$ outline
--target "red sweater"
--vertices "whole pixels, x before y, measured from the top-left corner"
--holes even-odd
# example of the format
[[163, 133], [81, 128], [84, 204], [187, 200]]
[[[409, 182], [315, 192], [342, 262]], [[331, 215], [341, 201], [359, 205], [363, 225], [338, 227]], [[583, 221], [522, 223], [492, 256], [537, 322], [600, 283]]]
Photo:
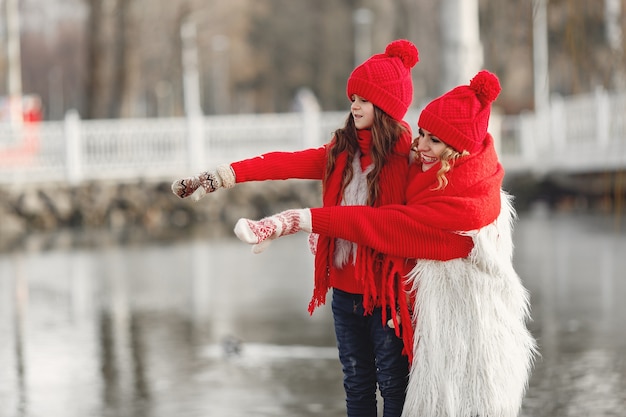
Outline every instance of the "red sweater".
[[[237, 183], [252, 181], [298, 179], [323, 180], [325, 171], [330, 143], [321, 147], [293, 152], [273, 152], [237, 162], [231, 163]], [[357, 273], [355, 265], [349, 263], [340, 269], [333, 265], [334, 240], [321, 235], [318, 245], [315, 264], [316, 286], [315, 305], [322, 304], [326, 293], [329, 287], [337, 288], [353, 294], [364, 294], [366, 285], [370, 285], [373, 280], [366, 276], [371, 272], [368, 267], [360, 266], [361, 273]], [[381, 190], [378, 205], [396, 203], [403, 204], [408, 172], [408, 162], [411, 140], [411, 132], [407, 125], [408, 130], [398, 142], [395, 151], [381, 173], [380, 186]], [[341, 176], [346, 157], [345, 153], [338, 157], [336, 167], [327, 184], [324, 184], [323, 199], [323, 207], [329, 207], [339, 205], [342, 199], [339, 190], [341, 182]], [[361, 162], [366, 165], [370, 160], [364, 151]], [[310, 306], [311, 312], [316, 306]]]
[[492, 138], [488, 135], [482, 149], [475, 154], [459, 159], [447, 176], [449, 183], [443, 190], [432, 191], [437, 185], [436, 174], [438, 165], [423, 173], [420, 164], [412, 164], [409, 174], [410, 179], [407, 188], [406, 205], [392, 205], [376, 208], [362, 206], [319, 208], [311, 209], [313, 232], [352, 241], [373, 248], [382, 253], [403, 258], [446, 260], [467, 256], [473, 247], [471, 238], [453, 232], [476, 230], [495, 221], [500, 211], [500, 192], [504, 171], [497, 158]]
[[300, 179], [322, 180], [324, 175], [327, 159], [327, 151], [326, 146], [294, 152], [272, 152], [255, 157], [230, 164], [235, 174], [236, 182], [240, 183], [254, 181]]

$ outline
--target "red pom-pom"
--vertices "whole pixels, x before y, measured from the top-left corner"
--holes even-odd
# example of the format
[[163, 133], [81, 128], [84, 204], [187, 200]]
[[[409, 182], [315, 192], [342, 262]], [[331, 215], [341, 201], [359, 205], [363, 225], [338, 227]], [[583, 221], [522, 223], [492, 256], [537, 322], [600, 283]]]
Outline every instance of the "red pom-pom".
[[406, 68], [412, 68], [419, 60], [419, 55], [418, 50], [415, 45], [411, 42], [407, 40], [402, 39], [400, 40], [396, 40], [387, 45], [385, 52], [385, 54], [391, 57], [396, 57], [400, 58]]
[[481, 70], [470, 82], [470, 88], [474, 90], [480, 101], [484, 103], [489, 103], [494, 101], [498, 96], [501, 91], [501, 85], [496, 75], [486, 70]]

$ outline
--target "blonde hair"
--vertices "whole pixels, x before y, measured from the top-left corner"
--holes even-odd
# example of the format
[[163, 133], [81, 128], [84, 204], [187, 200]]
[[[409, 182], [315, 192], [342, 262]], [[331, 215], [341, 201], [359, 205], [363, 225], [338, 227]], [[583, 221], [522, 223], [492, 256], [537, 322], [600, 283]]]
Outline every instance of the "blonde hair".
[[448, 184], [448, 180], [446, 175], [453, 167], [456, 160], [461, 157], [469, 155], [468, 151], [459, 152], [447, 144], [445, 149], [440, 156], [441, 166], [437, 173], [438, 186], [432, 190], [440, 190], [445, 188]]

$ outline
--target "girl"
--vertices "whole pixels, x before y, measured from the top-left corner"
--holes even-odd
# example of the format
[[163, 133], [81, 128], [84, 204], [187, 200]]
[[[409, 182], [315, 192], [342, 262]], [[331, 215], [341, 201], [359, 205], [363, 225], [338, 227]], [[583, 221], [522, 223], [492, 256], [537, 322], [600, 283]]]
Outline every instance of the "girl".
[[[222, 166], [213, 171], [175, 181], [172, 185], [173, 193], [182, 198], [193, 196], [197, 198], [221, 188], [229, 188], [240, 182], [296, 178], [321, 180], [323, 185], [323, 207], [362, 205], [374, 207], [390, 204], [402, 204], [408, 176], [411, 135], [410, 127], [402, 121], [412, 101], [413, 91], [410, 69], [418, 62], [418, 50], [408, 40], [397, 40], [388, 45], [384, 54], [376, 54], [353, 70], [348, 80], [346, 92], [351, 102], [351, 112], [344, 127], [336, 131], [331, 142], [319, 148], [290, 153], [276, 152]], [[316, 243], [314, 295], [309, 306], [310, 312], [324, 303], [329, 288], [334, 288], [332, 305], [339, 355], [343, 368], [348, 416], [375, 416], [377, 384], [383, 399], [385, 417], [400, 416], [404, 401], [409, 368], [407, 357], [402, 355], [404, 341], [397, 337], [394, 330], [385, 325], [387, 316], [396, 305], [395, 294], [402, 293], [400, 277], [388, 267], [392, 261], [380, 253], [344, 240], [323, 236]], [[402, 305], [408, 318], [406, 302]]]
[[[439, 417], [497, 416], [513, 417], [518, 415], [536, 350], [535, 342], [526, 326], [529, 315], [528, 295], [513, 267], [512, 222], [515, 216], [510, 197], [500, 190], [504, 172], [498, 160], [491, 135], [487, 133], [491, 104], [497, 97], [501, 88], [496, 75], [481, 70], [467, 86], [459, 86], [429, 103], [419, 116], [419, 137], [415, 141], [406, 204], [381, 207], [342, 207], [290, 210], [257, 222], [241, 219], [235, 227], [236, 234], [243, 241], [253, 244], [302, 230], [349, 240], [387, 254], [412, 259], [412, 268], [406, 277], [411, 289], [415, 333], [412, 365], [403, 416]], [[290, 221], [278, 225], [280, 219]]]

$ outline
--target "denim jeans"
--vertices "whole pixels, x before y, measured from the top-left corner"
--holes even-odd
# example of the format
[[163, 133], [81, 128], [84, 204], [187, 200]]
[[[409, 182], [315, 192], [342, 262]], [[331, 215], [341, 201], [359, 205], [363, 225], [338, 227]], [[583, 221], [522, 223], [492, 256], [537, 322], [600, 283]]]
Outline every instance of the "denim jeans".
[[[394, 330], [382, 324], [382, 308], [376, 308], [371, 315], [364, 315], [362, 295], [352, 294], [339, 290], [333, 289], [332, 308], [339, 355], [343, 370], [348, 417], [377, 417], [376, 390], [378, 385], [383, 402], [383, 417], [400, 417], [403, 408], [408, 380], [409, 366], [407, 357], [401, 354], [403, 347], [402, 339], [396, 336]], [[391, 317], [389, 310], [387, 317]]]

